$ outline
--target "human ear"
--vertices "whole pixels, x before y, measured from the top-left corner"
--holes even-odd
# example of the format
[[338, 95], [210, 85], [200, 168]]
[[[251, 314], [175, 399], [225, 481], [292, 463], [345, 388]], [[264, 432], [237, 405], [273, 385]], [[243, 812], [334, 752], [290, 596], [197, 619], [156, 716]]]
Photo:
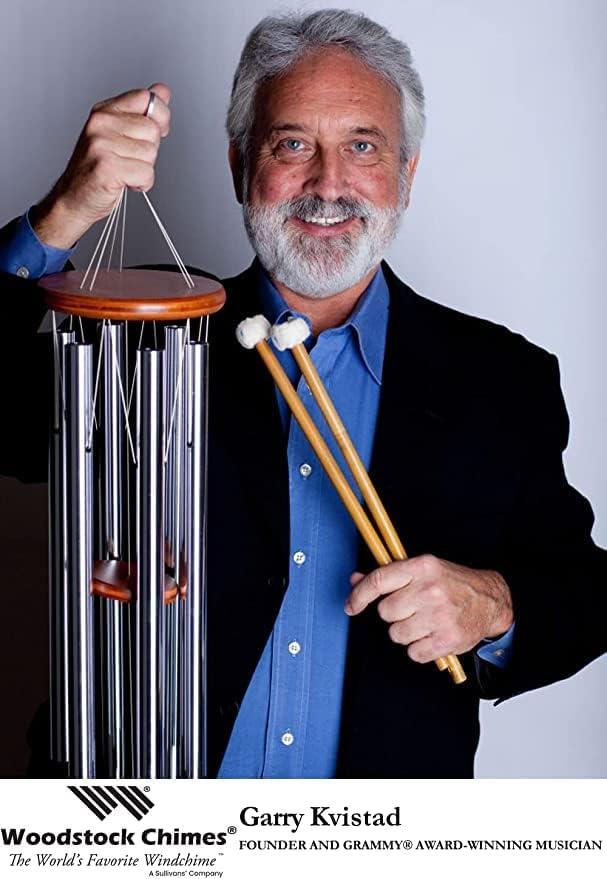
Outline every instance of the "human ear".
[[230, 142], [228, 152], [228, 159], [231, 171], [234, 189], [237, 200], [239, 204], [243, 204], [243, 182], [242, 163], [240, 153], [236, 145]]
[[409, 206], [411, 191], [418, 164], [419, 163], [420, 153], [418, 152], [407, 160], [406, 165], [407, 192], [406, 196], [405, 207]]

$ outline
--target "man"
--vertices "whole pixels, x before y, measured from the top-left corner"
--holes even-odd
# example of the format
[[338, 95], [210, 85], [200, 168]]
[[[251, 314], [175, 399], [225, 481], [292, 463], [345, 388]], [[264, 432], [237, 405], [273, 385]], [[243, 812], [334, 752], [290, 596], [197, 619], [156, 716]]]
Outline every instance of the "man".
[[[410, 198], [424, 125], [423, 92], [406, 47], [365, 16], [337, 10], [262, 20], [247, 41], [234, 81], [228, 120], [230, 165], [247, 230], [258, 259], [244, 274], [225, 282], [229, 303], [211, 322], [213, 351], [209, 505], [210, 761], [214, 774], [248, 777], [464, 777], [472, 775], [478, 732], [478, 696], [505, 698], [572, 674], [606, 649], [604, 625], [606, 554], [590, 541], [590, 505], [565, 483], [561, 458], [568, 430], [554, 358], [505, 329], [449, 310], [415, 295], [381, 261]], [[62, 267], [74, 242], [96, 221], [109, 213], [123, 187], [149, 190], [160, 140], [169, 131], [169, 88], [156, 83], [151, 114], [149, 90], [134, 91], [95, 106], [65, 172], [45, 200], [3, 231], [0, 264], [9, 274], [33, 277]], [[313, 359], [331, 391], [412, 558], [377, 570], [255, 355], [238, 348], [233, 330], [242, 317], [262, 311], [273, 323], [290, 313], [306, 316], [314, 333]], [[458, 688], [431, 661], [449, 653], [460, 653], [469, 681]], [[297, 390], [320, 420], [303, 382]], [[297, 383], [299, 376], [286, 354], [282, 362]]]

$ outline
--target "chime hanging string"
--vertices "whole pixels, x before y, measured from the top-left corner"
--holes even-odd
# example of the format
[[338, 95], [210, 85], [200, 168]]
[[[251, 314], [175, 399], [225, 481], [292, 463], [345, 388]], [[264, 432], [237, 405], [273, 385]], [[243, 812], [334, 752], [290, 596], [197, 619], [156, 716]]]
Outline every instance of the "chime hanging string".
[[[62, 412], [65, 413], [66, 406], [65, 389], [65, 378], [59, 353], [58, 334], [55, 311], [51, 311], [52, 329], [54, 356], [56, 374], [59, 378], [59, 384], [61, 392], [61, 396]], [[88, 436], [87, 443], [87, 449], [90, 448], [93, 424], [96, 424], [95, 413], [95, 405], [99, 376], [101, 357], [100, 352], [100, 361], [98, 365], [95, 389], [95, 393], [92, 406], [92, 419], [91, 430]], [[80, 326], [82, 342], [84, 343], [84, 331], [80, 320]], [[70, 333], [72, 330], [72, 322], [70, 322]], [[103, 340], [100, 347], [102, 351]]]
[[56, 322], [56, 315], [54, 311], [51, 311], [52, 321], [53, 344], [56, 375], [59, 377], [59, 382], [61, 391], [62, 413], [65, 414], [66, 407], [65, 396], [65, 387], [64, 378], [61, 360], [59, 354], [58, 334]]
[[115, 220], [112, 225], [112, 239], [108, 257], [107, 270], [110, 270], [112, 258], [114, 250], [117, 232], [120, 224], [120, 218], [122, 214], [122, 207], [125, 189], [123, 189], [118, 203], [118, 207], [116, 213]]
[[189, 287], [194, 288], [194, 283], [183, 261], [171, 239], [158, 214], [146, 193], [142, 192], [143, 197], [153, 216], [181, 272]]
[[124, 189], [123, 189], [107, 219], [94, 251], [81, 282], [80, 289], [83, 289], [94, 264], [95, 268], [89, 287], [89, 291], [92, 291], [102, 261], [104, 256], [108, 241], [112, 233], [124, 195]]
[[200, 344], [201, 343], [203, 323], [204, 325], [204, 341], [206, 345], [208, 343], [209, 331], [209, 314], [199, 318], [199, 326], [197, 340]]
[[94, 428], [96, 425], [96, 407], [99, 385], [100, 374], [102, 365], [105, 337], [105, 328], [108, 321], [102, 320], [99, 353], [96, 374], [91, 411], [91, 421], [86, 444], [87, 451], [91, 448], [92, 438]]
[[[81, 283], [80, 288], [84, 288], [91, 271], [95, 265], [92, 278], [88, 288], [92, 292], [109, 241], [111, 237], [111, 242], [108, 264], [109, 270], [116, 240], [118, 225], [122, 225], [121, 236], [120, 259], [120, 270], [122, 270], [124, 249], [126, 207], [126, 188], [123, 188], [107, 219]], [[146, 193], [142, 192], [143, 197], [188, 287], [193, 288], [194, 283], [183, 261], [151, 201]]]
[[[120, 258], [119, 270], [122, 271], [124, 250], [127, 188], [123, 189], [107, 220], [85, 273], [81, 285], [81, 289], [84, 285], [96, 260], [95, 270], [88, 290], [92, 291], [110, 238], [111, 244], [108, 259], [108, 270], [110, 268], [117, 235], [118, 226], [121, 225]], [[146, 193], [142, 192], [143, 197], [169, 248], [186, 283], [190, 288], [194, 288], [194, 283], [184, 263], [157, 212]], [[125, 423], [128, 431], [128, 421], [136, 378], [136, 367], [126, 403], [120, 375], [118, 376], [122, 399], [125, 406]], [[100, 354], [96, 383], [95, 398], [93, 405], [94, 414], [102, 352]], [[175, 399], [169, 432], [169, 444], [176, 406]], [[179, 382], [181, 382], [181, 375], [185, 348], [180, 360]], [[154, 321], [154, 338], [157, 346], [157, 329]], [[129, 439], [134, 459], [133, 444], [129, 431]], [[139, 347], [143, 336], [143, 324], [139, 342]], [[189, 320], [187, 337], [189, 339]], [[208, 327], [205, 334], [208, 335]]]
[[133, 462], [136, 466], [138, 464], [129, 423], [129, 419], [124, 389], [117, 358], [115, 342], [113, 335], [111, 338], [112, 358], [113, 367], [118, 383], [124, 416], [125, 416], [125, 427], [128, 438]]
[[[121, 226], [119, 268], [122, 272], [125, 236], [127, 187], [124, 187], [121, 192], [107, 219], [82, 280], [80, 288], [84, 287], [91, 271], [95, 265], [89, 288], [92, 292], [110, 238], [111, 242], [108, 260], [108, 270], [110, 268], [119, 226]], [[157, 212], [146, 193], [142, 192], [144, 199], [169, 248], [188, 287], [193, 288], [194, 283], [184, 263]], [[125, 424], [134, 463], [136, 463], [134, 445], [129, 425], [129, 417], [133, 393], [136, 380], [136, 367], [128, 396], [128, 403], [124, 390], [115, 352], [113, 350], [113, 367], [116, 371], [125, 418]], [[103, 357], [104, 321], [102, 332], [92, 411], [92, 417], [87, 446], [91, 443], [93, 428], [96, 423], [95, 412], [101, 366]], [[177, 398], [175, 397], [169, 430], [169, 439], [166, 450], [165, 463], [169, 448], [176, 407]], [[181, 354], [177, 392], [179, 390], [185, 350]], [[157, 333], [154, 321], [154, 338], [157, 346]], [[80, 320], [81, 335], [84, 342], [84, 331]], [[188, 319], [186, 338], [189, 339], [189, 321]], [[143, 336], [143, 323], [139, 341], [139, 347]], [[208, 321], [205, 335], [208, 336]]]
[[190, 319], [186, 320], [186, 330], [183, 343], [181, 347], [177, 381], [174, 390], [174, 396], [167, 435], [167, 443], [164, 456], [164, 465], [167, 464], [173, 432], [174, 420], [181, 387], [186, 346], [190, 340]]
[[[109, 326], [109, 320], [103, 320], [101, 327], [101, 334], [98, 359], [91, 411], [91, 420], [87, 438], [86, 448], [90, 450], [92, 439], [93, 431], [96, 424], [95, 414], [99, 389], [100, 374], [103, 362], [104, 352], [105, 334], [104, 330]], [[115, 343], [112, 336], [112, 368], [116, 376], [119, 385], [121, 401], [125, 418], [125, 428], [128, 436], [133, 462], [137, 465], [133, 442], [128, 419], [128, 413], [122, 380], [115, 349]]]
[[[130, 467], [126, 465], [126, 476], [125, 480], [126, 488], [126, 508], [127, 530], [126, 544], [127, 568], [130, 572], [131, 531], [130, 524], [130, 499], [131, 477]], [[129, 350], [129, 325], [127, 321], [125, 328], [125, 351], [126, 379], [128, 382]], [[128, 421], [130, 410], [130, 397], [128, 399], [126, 421]], [[122, 237], [124, 241], [124, 224], [123, 222]], [[122, 270], [122, 248], [121, 251], [121, 261], [120, 270]]]
[[119, 198], [115, 217], [113, 222], [112, 241], [108, 258], [107, 269], [110, 270], [116, 239], [118, 228], [121, 225], [121, 239], [119, 263], [119, 271], [122, 272], [125, 234], [126, 207], [127, 195], [128, 190], [125, 186]]
[[[129, 423], [129, 418], [124, 389], [115, 347], [115, 341], [113, 336], [111, 336], [111, 343], [112, 369], [116, 377], [119, 387], [121, 404], [125, 418], [125, 428], [128, 438], [133, 463], [137, 466], [137, 460], [132, 436]], [[101, 337], [93, 398], [91, 412], [91, 421], [87, 441], [87, 449], [90, 449], [91, 445], [93, 430], [96, 423], [95, 416], [95, 412], [99, 387], [99, 380], [104, 354], [104, 347], [105, 335], [104, 330], [109, 324], [109, 320], [103, 320], [101, 330]], [[104, 356], [109, 356], [107, 351]]]
[[123, 268], [123, 262], [125, 239], [126, 214], [127, 208], [127, 202], [128, 190], [125, 186], [122, 207], [121, 236], [119, 263], [119, 271], [122, 272]]
[[[127, 414], [130, 414], [132, 399], [136, 383], [137, 373], [137, 364], [135, 366], [127, 403]], [[139, 338], [136, 350], [140, 349], [143, 337], [144, 327], [144, 323], [142, 322], [140, 331]]]

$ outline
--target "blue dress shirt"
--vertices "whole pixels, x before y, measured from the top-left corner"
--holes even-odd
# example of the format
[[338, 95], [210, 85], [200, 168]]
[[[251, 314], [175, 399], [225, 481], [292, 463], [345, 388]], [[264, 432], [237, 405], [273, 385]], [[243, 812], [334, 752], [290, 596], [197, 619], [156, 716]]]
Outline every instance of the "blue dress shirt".
[[73, 250], [64, 250], [43, 244], [38, 238], [31, 225], [28, 212], [19, 219], [14, 230], [13, 236], [0, 247], [0, 270], [26, 278], [38, 279], [42, 276], [62, 271]]
[[[349, 620], [343, 605], [350, 590], [349, 575], [356, 569], [358, 540], [356, 529], [300, 429], [277, 390], [282, 421], [286, 436], [289, 477], [291, 552], [289, 584], [275, 624], [241, 704], [219, 773], [220, 777], [333, 777], [336, 769]], [[310, 351], [312, 358], [365, 464], [369, 467], [380, 393], [388, 314], [389, 295], [383, 273], [379, 269], [349, 319], [341, 326], [321, 332]], [[17, 224], [13, 237], [0, 248], [0, 269], [16, 274], [23, 265], [31, 278], [61, 270], [72, 252], [46, 246], [37, 239], [26, 214]], [[349, 479], [349, 471], [289, 351], [277, 354], [322, 434]], [[259, 287], [263, 313], [273, 323], [292, 313], [265, 273], [259, 269]], [[501, 638], [478, 648], [479, 657], [498, 666], [506, 666], [514, 628]], [[353, 490], [360, 497], [358, 489], [350, 478]]]

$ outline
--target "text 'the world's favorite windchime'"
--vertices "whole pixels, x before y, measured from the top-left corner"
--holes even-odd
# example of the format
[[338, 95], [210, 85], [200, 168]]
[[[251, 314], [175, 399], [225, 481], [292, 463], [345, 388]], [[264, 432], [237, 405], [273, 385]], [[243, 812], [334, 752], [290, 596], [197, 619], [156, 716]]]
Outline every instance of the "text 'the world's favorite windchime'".
[[[206, 776], [206, 538], [208, 316], [222, 307], [226, 296], [219, 282], [189, 274], [149, 200], [145, 198], [181, 272], [122, 269], [126, 207], [125, 189], [107, 221], [87, 270], [53, 274], [40, 282], [52, 313], [55, 375], [51, 431], [50, 490], [51, 758], [67, 765], [67, 775], [76, 778], [201, 778]], [[119, 268], [110, 268], [119, 228]]]

